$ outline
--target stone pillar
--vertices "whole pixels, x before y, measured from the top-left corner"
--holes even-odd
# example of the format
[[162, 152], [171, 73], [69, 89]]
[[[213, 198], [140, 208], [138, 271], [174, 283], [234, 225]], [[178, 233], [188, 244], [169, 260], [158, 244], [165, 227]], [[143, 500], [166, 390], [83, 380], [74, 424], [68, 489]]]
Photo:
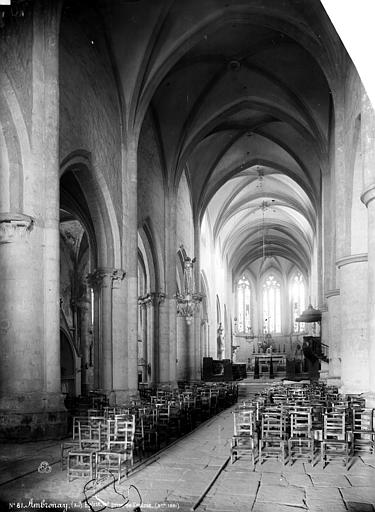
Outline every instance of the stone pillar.
[[125, 314], [127, 323], [126, 329], [127, 351], [127, 391], [130, 398], [138, 396], [138, 284], [138, 239], [137, 210], [137, 137], [133, 134], [129, 133], [126, 137], [125, 170], [126, 181], [124, 184], [124, 207], [126, 207], [126, 214], [124, 220], [124, 232], [123, 236], [124, 258], [126, 262], [127, 274], [126, 287], [127, 285], [127, 301]]
[[368, 214], [368, 231], [369, 235], [368, 240], [368, 269], [367, 284], [368, 288], [367, 315], [368, 341], [368, 356], [369, 378], [369, 390], [370, 392], [367, 398], [367, 406], [371, 407], [375, 407], [375, 327], [375, 239], [374, 235], [375, 231], [375, 182], [374, 185], [370, 186], [363, 194], [361, 198], [367, 208]]
[[[192, 369], [191, 378], [194, 380], [201, 380], [202, 357], [201, 344], [201, 315], [197, 312], [194, 317], [192, 326], [192, 330], [194, 330], [194, 351], [192, 360], [191, 365]], [[200, 308], [203, 306], [200, 304]]]
[[160, 305], [160, 327], [158, 363], [159, 371], [159, 383], [168, 383], [175, 386], [177, 382], [177, 312], [175, 295], [177, 290], [176, 283], [176, 258], [177, 253], [176, 230], [176, 193], [172, 191], [166, 199], [165, 216], [165, 246], [166, 262], [165, 260], [166, 298]]
[[339, 386], [341, 383], [341, 333], [340, 302], [340, 290], [336, 289], [326, 293], [328, 312], [323, 314], [328, 316], [328, 321], [322, 327], [322, 342], [327, 344], [329, 347], [329, 363], [327, 383], [330, 385], [334, 385]]
[[[61, 2], [37, 0], [23, 22], [32, 24], [32, 38], [29, 57], [32, 70], [29, 75], [30, 81], [24, 85], [29, 92], [30, 101], [19, 112], [10, 105], [10, 116], [16, 127], [15, 133], [23, 140], [13, 140], [12, 157], [17, 164], [11, 166], [7, 182], [3, 184], [0, 200], [0, 271], [3, 282], [0, 291], [0, 333], [3, 356], [0, 365], [0, 438], [22, 440], [62, 436], [67, 430], [67, 417], [61, 393], [60, 360], [59, 258], [59, 106], [58, 67], [58, 35], [61, 7]], [[3, 94], [12, 94], [16, 103], [17, 93], [11, 86]], [[27, 122], [28, 137], [21, 137]], [[13, 44], [10, 34], [9, 45]]]
[[341, 258], [337, 263], [340, 273], [340, 306], [341, 328], [341, 373], [342, 393], [361, 393], [369, 387], [367, 331], [367, 254], [361, 255], [352, 255], [345, 258]]
[[148, 309], [148, 296], [138, 299], [138, 304], [140, 309], [140, 313], [142, 340], [142, 344], [141, 353], [139, 350], [139, 364], [141, 364], [142, 372], [142, 382], [146, 384], [148, 379], [147, 376], [148, 352], [148, 324], [149, 320]]
[[112, 273], [112, 354], [113, 378], [113, 388], [112, 403], [120, 405], [126, 401], [128, 392], [127, 389], [127, 349], [126, 336], [127, 332], [126, 325], [126, 318], [124, 314], [127, 304], [125, 271], [116, 268]]
[[[197, 310], [194, 314], [192, 325], [190, 327], [189, 338], [190, 379], [195, 380], [201, 380], [201, 366], [202, 362], [201, 353], [201, 343], [200, 339], [201, 333], [201, 310], [203, 307], [202, 301], [197, 305]], [[195, 218], [194, 227], [194, 255], [196, 259], [196, 262], [193, 269], [194, 273], [194, 292], [201, 293], [200, 251], [200, 244], [201, 232], [199, 223]]]
[[[208, 334], [209, 326], [208, 319], [201, 319], [200, 321], [201, 333], [200, 337], [201, 345], [201, 359], [204, 357], [208, 357], [209, 355], [209, 338]], [[201, 363], [202, 365], [202, 360]]]
[[[125, 275], [122, 270], [107, 268], [100, 268], [87, 276], [88, 282], [98, 296], [98, 315], [95, 319], [98, 325], [96, 331], [98, 338], [95, 345], [97, 352], [94, 359], [97, 366], [96, 373], [98, 376], [98, 385], [100, 390], [106, 393], [113, 403], [114, 399], [114, 366], [122, 365], [126, 356], [119, 342], [117, 328], [113, 329], [113, 309], [114, 311], [113, 288], [114, 282], [122, 281]], [[116, 352], [114, 355], [114, 333], [116, 342], [115, 348]], [[117, 385], [124, 387], [123, 384], [117, 381]], [[114, 318], [119, 318], [119, 311]], [[116, 376], [119, 374], [117, 370]]]
[[146, 320], [147, 318], [146, 333], [147, 348], [146, 352], [145, 381], [149, 384], [155, 382], [155, 320], [155, 303], [157, 300], [150, 294], [146, 303]]
[[186, 319], [182, 317], [177, 317], [176, 345], [177, 345], [176, 355], [177, 365], [177, 370], [176, 379], [179, 381], [184, 381], [189, 379], [189, 342], [191, 342], [190, 336], [191, 326], [187, 324]]
[[[47, 362], [43, 333], [43, 319], [38, 316], [43, 314], [43, 302], [41, 298], [42, 289], [38, 283], [40, 276], [36, 271], [37, 267], [35, 260], [37, 250], [33, 236], [34, 219], [22, 214], [0, 214], [0, 273], [2, 277], [2, 285], [0, 291], [0, 332], [3, 355], [0, 362], [0, 437], [7, 439], [28, 439], [54, 433], [51, 425], [45, 424], [48, 412], [52, 409], [50, 402], [54, 397], [61, 395], [57, 392], [55, 381], [47, 380], [48, 372], [44, 372], [44, 366]], [[56, 370], [56, 379], [60, 386], [60, 366]], [[60, 402], [61, 412], [64, 409]], [[53, 359], [52, 364], [56, 365]]]
[[375, 231], [375, 127], [375, 113], [370, 101], [365, 91], [363, 89], [362, 102], [361, 125], [361, 136], [363, 171], [363, 181], [364, 191], [361, 197], [362, 202], [366, 205], [368, 218], [368, 272], [367, 281], [368, 287], [367, 310], [368, 342], [369, 391], [366, 402], [367, 407], [375, 407], [375, 332], [375, 239], [374, 235]]
[[160, 305], [165, 301], [165, 294], [161, 292], [153, 292], [149, 294], [147, 302], [147, 339], [148, 347], [147, 351], [148, 359], [147, 361], [148, 365], [147, 371], [149, 383], [154, 384], [157, 382], [159, 358], [159, 332], [160, 328], [159, 324], [160, 316]]

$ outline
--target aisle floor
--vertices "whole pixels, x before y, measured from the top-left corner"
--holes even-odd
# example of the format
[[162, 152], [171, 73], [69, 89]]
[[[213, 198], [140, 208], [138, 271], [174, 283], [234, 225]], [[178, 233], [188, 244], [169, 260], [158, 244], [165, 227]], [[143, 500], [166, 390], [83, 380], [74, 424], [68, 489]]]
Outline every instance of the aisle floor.
[[[111, 510], [107, 505], [132, 510], [139, 505], [142, 512], [149, 510], [169, 511], [226, 512], [296, 512], [300, 511], [323, 512], [375, 512], [375, 455], [364, 454], [353, 458], [347, 470], [339, 461], [331, 462], [324, 469], [321, 461], [312, 466], [309, 462], [298, 461], [291, 466], [274, 460], [267, 460], [261, 466], [257, 463], [253, 469], [249, 460], [244, 458], [232, 464], [229, 459], [230, 440], [233, 427], [232, 407], [211, 419], [197, 429], [164, 450], [119, 484], [108, 485], [109, 479], [98, 483], [95, 489], [91, 487], [86, 493], [89, 503], [85, 502], [84, 486], [87, 480], [76, 479], [69, 483], [59, 464], [59, 443], [47, 442], [0, 446], [0, 498], [4, 510], [41, 510], [45, 509], [86, 510]], [[40, 470], [49, 466], [50, 472]]]

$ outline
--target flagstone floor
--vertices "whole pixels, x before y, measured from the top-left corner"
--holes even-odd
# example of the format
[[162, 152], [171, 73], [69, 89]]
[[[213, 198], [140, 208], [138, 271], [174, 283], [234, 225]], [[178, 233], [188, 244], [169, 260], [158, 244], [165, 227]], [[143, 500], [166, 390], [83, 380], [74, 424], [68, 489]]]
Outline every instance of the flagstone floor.
[[[368, 454], [353, 457], [347, 469], [338, 461], [331, 462], [324, 468], [318, 459], [313, 467], [309, 462], [300, 461], [284, 465], [275, 460], [267, 460], [261, 465], [257, 463], [252, 467], [250, 461], [244, 457], [231, 464], [229, 457], [230, 440], [233, 428], [232, 408], [210, 419], [194, 431], [157, 454], [119, 484], [106, 479], [84, 492], [86, 480], [77, 478], [68, 483], [65, 472], [60, 470], [59, 457], [60, 443], [51, 441], [0, 446], [0, 498], [3, 510], [84, 510], [93, 511], [117, 509], [151, 511], [244, 512], [375, 512], [375, 456]], [[241, 388], [242, 394], [254, 392], [254, 387]]]

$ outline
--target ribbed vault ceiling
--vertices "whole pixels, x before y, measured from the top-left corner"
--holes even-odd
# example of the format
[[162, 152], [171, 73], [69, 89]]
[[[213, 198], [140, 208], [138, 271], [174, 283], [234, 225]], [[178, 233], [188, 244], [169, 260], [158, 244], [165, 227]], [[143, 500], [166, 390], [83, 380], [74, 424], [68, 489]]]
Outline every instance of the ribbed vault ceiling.
[[[275, 258], [282, 256], [306, 270], [309, 265], [320, 212], [321, 177], [327, 166], [327, 152], [332, 106], [330, 85], [339, 65], [340, 43], [318, 0], [255, 0], [148, 2], [144, 0], [136, 3], [126, 3], [112, 12], [112, 38], [127, 108], [128, 122], [138, 123], [148, 108], [152, 112], [170, 185], [177, 187], [181, 174], [185, 170], [191, 187], [194, 215], [200, 220], [208, 212], [215, 238], [234, 271], [239, 272], [248, 264], [262, 257], [265, 239], [268, 254]], [[125, 15], [134, 22], [121, 25], [127, 32], [127, 45], [121, 46], [120, 21]], [[125, 55], [133, 54], [133, 68], [122, 64], [121, 55]], [[132, 33], [139, 38], [138, 45], [132, 40]]]

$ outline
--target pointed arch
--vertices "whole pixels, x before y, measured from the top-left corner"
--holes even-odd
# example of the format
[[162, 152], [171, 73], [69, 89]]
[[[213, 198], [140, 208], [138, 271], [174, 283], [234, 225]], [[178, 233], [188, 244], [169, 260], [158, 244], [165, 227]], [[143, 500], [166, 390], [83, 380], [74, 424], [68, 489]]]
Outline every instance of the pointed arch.
[[80, 150], [72, 153], [63, 160], [60, 166], [60, 179], [66, 172], [71, 171], [79, 184], [87, 203], [94, 228], [95, 236], [97, 244], [97, 266], [104, 267], [122, 268], [121, 245], [121, 237], [114, 207], [108, 187], [103, 176], [92, 167], [90, 153], [84, 150]]
[[0, 145], [2, 169], [0, 182], [1, 194], [1, 207], [3, 211], [23, 211], [29, 207], [24, 204], [24, 198], [32, 197], [32, 191], [27, 188], [32, 186], [33, 180], [29, 179], [33, 171], [30, 140], [29, 135], [23, 114], [13, 87], [8, 77], [4, 71], [0, 71], [0, 110], [1, 114], [0, 123]]

